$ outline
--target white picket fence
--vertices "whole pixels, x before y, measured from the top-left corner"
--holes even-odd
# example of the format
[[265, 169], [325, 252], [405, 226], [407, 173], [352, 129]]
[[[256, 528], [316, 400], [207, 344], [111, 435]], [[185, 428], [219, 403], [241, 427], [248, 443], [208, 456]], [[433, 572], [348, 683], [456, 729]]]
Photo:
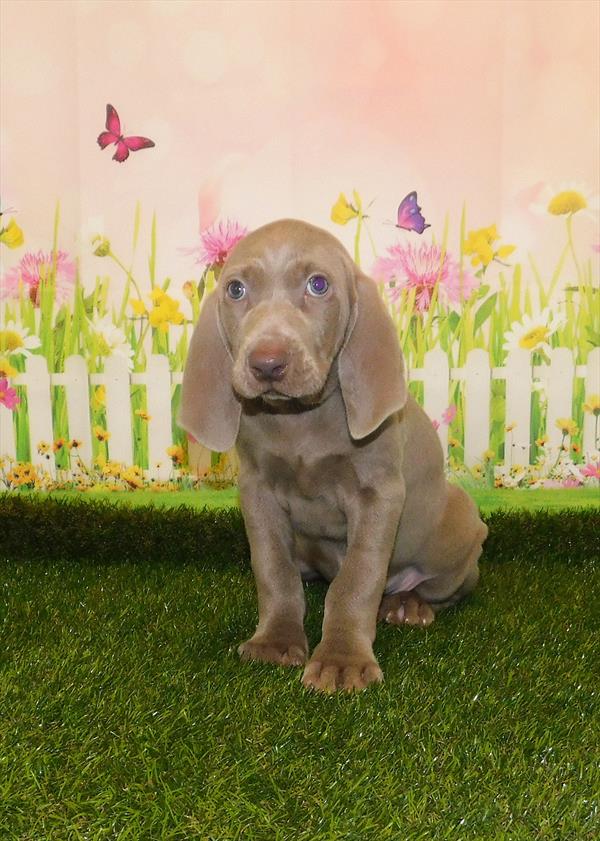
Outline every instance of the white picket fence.
[[[25, 373], [15, 376], [12, 383], [26, 388], [27, 395], [31, 461], [55, 473], [54, 461], [38, 454], [38, 442], [54, 440], [52, 404], [52, 386], [65, 386], [69, 436], [82, 442], [78, 453], [86, 465], [92, 461], [92, 434], [90, 411], [90, 386], [104, 385], [106, 390], [106, 425], [110, 435], [107, 445], [110, 460], [132, 465], [134, 456], [131, 402], [131, 386], [145, 386], [147, 398], [147, 411], [151, 418], [148, 424], [148, 476], [163, 480], [170, 474], [170, 461], [165, 451], [172, 443], [171, 399], [174, 388], [182, 382], [182, 372], [170, 372], [167, 357], [151, 354], [145, 373], [129, 373], [125, 359], [116, 356], [107, 358], [103, 374], [89, 374], [83, 356], [72, 356], [66, 359], [64, 373], [48, 373], [45, 357], [34, 355], [27, 359]], [[506, 379], [506, 424], [515, 424], [514, 430], [506, 433], [505, 450], [507, 460], [511, 465], [528, 464], [530, 448], [530, 413], [533, 378], [541, 380], [547, 396], [547, 435], [550, 446], [556, 453], [563, 437], [554, 422], [559, 418], [571, 416], [575, 378], [585, 379], [585, 394], [600, 393], [600, 347], [591, 351], [586, 366], [575, 366], [573, 352], [563, 347], [551, 351], [550, 365], [531, 367], [528, 351], [513, 351], [503, 368], [490, 367], [488, 352], [477, 348], [469, 352], [464, 368], [449, 368], [447, 356], [440, 348], [427, 352], [423, 368], [410, 370], [409, 379], [424, 383], [424, 409], [431, 418], [440, 421], [449, 403], [449, 388], [452, 381], [463, 381], [465, 404], [464, 429], [464, 455], [467, 466], [475, 466], [489, 446], [491, 379]], [[0, 455], [14, 457], [16, 452], [15, 433], [10, 410], [0, 404]], [[593, 416], [586, 412], [583, 433], [583, 448], [587, 453], [595, 448]], [[448, 426], [440, 422], [438, 434], [445, 452], [448, 448]]]

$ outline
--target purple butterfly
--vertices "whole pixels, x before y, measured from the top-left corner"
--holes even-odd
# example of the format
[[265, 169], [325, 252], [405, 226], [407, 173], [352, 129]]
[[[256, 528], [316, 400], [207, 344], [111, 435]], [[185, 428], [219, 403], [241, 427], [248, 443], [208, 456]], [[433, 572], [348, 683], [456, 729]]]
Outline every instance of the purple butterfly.
[[425, 229], [431, 225], [425, 223], [425, 219], [421, 213], [421, 209], [417, 202], [417, 195], [416, 191], [412, 191], [402, 200], [398, 208], [396, 227], [422, 234]]

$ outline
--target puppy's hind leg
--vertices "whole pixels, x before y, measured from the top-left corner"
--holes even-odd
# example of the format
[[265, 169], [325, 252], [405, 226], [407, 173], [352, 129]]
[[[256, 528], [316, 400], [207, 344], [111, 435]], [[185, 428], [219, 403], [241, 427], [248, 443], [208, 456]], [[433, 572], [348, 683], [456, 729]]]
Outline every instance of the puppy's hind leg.
[[463, 490], [455, 486], [448, 486], [448, 499], [443, 517], [419, 554], [417, 565], [423, 572], [422, 578], [410, 592], [400, 592], [384, 597], [380, 607], [379, 618], [391, 623], [424, 626], [431, 624], [438, 612], [457, 603], [474, 590], [479, 580], [478, 562], [488, 530], [486, 525], [481, 521], [474, 503]]

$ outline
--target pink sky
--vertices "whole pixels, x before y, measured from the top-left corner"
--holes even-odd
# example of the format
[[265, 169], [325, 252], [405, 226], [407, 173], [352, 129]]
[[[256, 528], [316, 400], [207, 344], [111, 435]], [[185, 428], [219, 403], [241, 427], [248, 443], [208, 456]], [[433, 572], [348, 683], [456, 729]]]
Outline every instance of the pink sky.
[[[197, 241], [199, 192], [208, 181], [217, 188], [221, 212], [252, 228], [283, 215], [303, 218], [331, 230], [351, 248], [353, 230], [333, 225], [328, 214], [339, 192], [358, 189], [366, 202], [374, 199], [371, 228], [379, 251], [402, 236], [382, 220], [392, 219], [400, 198], [415, 188], [432, 232], [439, 238], [448, 211], [455, 243], [463, 199], [467, 203], [470, 228], [496, 223], [504, 240], [519, 244], [518, 259], [525, 260], [530, 247], [541, 265], [553, 266], [563, 242], [563, 220], [532, 215], [525, 206], [536, 185], [576, 180], [598, 194], [600, 5], [592, 0], [541, 2], [446, 0], [391, 2], [225, 2], [72, 0], [2, 0], [1, 49], [2, 203], [16, 207], [28, 250], [51, 247], [54, 201], [62, 201], [61, 246], [80, 255], [86, 283], [109, 267], [90, 253], [89, 235], [102, 230], [128, 262], [135, 202], [141, 200], [144, 226], [137, 263], [143, 277], [151, 211], [158, 213], [159, 274], [173, 276], [175, 288], [195, 274], [192, 262], [177, 250]], [[150, 136], [157, 144], [119, 165], [96, 145], [108, 101], [118, 109], [125, 132]], [[586, 257], [599, 237], [597, 220], [577, 216], [577, 246]], [[4, 250], [4, 268], [14, 264], [21, 254]], [[364, 240], [365, 267], [373, 263]]]

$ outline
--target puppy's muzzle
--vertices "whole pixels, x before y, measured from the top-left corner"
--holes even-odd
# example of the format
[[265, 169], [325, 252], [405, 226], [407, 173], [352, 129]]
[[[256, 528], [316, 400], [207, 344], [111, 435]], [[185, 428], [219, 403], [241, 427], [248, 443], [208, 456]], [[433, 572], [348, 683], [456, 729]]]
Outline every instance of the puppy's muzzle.
[[289, 357], [285, 348], [278, 344], [272, 343], [264, 343], [254, 348], [248, 358], [248, 365], [254, 378], [260, 382], [279, 382], [284, 378], [289, 364]]

